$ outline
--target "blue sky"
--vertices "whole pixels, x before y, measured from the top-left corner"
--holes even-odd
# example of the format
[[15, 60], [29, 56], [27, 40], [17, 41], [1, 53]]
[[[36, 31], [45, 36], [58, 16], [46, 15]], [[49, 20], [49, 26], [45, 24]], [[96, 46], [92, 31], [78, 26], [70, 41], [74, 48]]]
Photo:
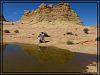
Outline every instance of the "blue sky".
[[[71, 8], [78, 14], [85, 25], [97, 25], [97, 4], [95, 3], [70, 3]], [[24, 10], [31, 10], [35, 9], [33, 10], [37, 9], [40, 4], [41, 3], [3, 3], [3, 14], [6, 19], [10, 21], [18, 21], [20, 19], [24, 12]]]

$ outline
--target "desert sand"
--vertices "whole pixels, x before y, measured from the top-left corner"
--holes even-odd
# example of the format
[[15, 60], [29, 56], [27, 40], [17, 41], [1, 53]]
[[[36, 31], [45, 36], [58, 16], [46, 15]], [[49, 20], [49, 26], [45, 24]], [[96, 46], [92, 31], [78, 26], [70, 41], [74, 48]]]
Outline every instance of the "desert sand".
[[[38, 41], [37, 36], [38, 36], [40, 32], [45, 32], [51, 37], [45, 37], [45, 41], [49, 41], [48, 42], [39, 44], [40, 45], [51, 46], [55, 46], [61, 48], [67, 49], [72, 51], [75, 52], [85, 53], [92, 54], [97, 54], [97, 41], [95, 41], [97, 35], [97, 31], [95, 27], [89, 27], [88, 25], [87, 28], [89, 28], [89, 34], [84, 33], [83, 29], [86, 27], [86, 26], [75, 25], [74, 23], [70, 23], [66, 22], [68, 23], [64, 22], [60, 23], [63, 26], [57, 25], [59, 24], [59, 20], [55, 25], [52, 25], [52, 23], [49, 23], [49, 24], [45, 22], [41, 23], [33, 24], [32, 25], [28, 24], [29, 26], [29, 27], [25, 25], [26, 26], [22, 25], [16, 25], [16, 29], [15, 29], [15, 25], [11, 25], [11, 26], [8, 25], [4, 26], [3, 30], [4, 28], [4, 30], [7, 29], [12, 33], [4, 33], [3, 38], [3, 42], [14, 42], [21, 43], [34, 44], [38, 44]], [[67, 45], [67, 41], [69, 40], [71, 41], [75, 44], [71, 45]], [[74, 34], [72, 35], [69, 34], [68, 36], [67, 32], [71, 32]], [[15, 33], [14, 30], [20, 30], [19, 31], [19, 33]]]

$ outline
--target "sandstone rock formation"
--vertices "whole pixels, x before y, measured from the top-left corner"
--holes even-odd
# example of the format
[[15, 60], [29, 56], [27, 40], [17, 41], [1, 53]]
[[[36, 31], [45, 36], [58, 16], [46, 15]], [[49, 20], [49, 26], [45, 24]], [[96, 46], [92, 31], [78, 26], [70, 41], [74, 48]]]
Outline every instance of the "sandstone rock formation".
[[49, 4], [47, 5], [43, 3], [39, 6], [39, 8], [38, 9], [31, 11], [27, 11], [29, 10], [25, 11], [25, 12], [23, 16], [21, 18], [21, 22], [23, 23], [27, 23], [34, 22], [34, 23], [43, 21], [54, 22], [55, 20], [58, 21], [70, 21], [75, 23], [78, 24], [82, 25], [82, 23], [79, 16], [78, 16], [70, 6], [68, 3], [60, 3], [56, 5]]

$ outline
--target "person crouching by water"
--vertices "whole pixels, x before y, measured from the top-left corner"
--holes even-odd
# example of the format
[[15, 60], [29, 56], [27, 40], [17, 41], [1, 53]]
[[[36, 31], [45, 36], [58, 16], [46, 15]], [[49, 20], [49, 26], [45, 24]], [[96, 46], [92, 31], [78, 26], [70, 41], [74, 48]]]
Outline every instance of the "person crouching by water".
[[42, 41], [40, 36], [38, 36], [38, 42], [41, 43], [42, 43]]
[[44, 32], [41, 32], [38, 37], [39, 43], [45, 43], [45, 39], [44, 41], [45, 36]]
[[44, 32], [41, 32], [41, 37], [42, 43], [45, 43], [45, 39], [44, 41], [45, 36]]

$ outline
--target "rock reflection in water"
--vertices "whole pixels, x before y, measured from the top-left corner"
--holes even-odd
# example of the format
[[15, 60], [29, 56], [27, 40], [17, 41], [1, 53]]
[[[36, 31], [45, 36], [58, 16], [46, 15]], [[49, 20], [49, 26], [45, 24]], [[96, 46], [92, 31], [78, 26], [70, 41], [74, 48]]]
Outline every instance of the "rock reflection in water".
[[45, 63], [43, 64], [48, 63], [62, 64], [67, 63], [73, 56], [75, 54], [67, 50], [56, 48], [58, 47], [51, 47], [53, 46], [49, 47], [42, 46], [32, 45], [24, 45], [26, 44], [20, 46], [24, 49], [22, 50], [24, 50], [35, 59], [36, 59], [38, 63], [42, 64]]

